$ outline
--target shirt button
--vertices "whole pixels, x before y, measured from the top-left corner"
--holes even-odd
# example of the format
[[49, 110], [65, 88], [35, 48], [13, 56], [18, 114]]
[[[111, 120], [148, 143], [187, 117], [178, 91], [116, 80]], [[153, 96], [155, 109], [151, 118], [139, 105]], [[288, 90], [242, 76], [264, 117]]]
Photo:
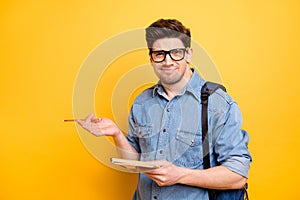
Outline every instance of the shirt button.
[[160, 150], [159, 153], [162, 154], [163, 152], [163, 150]]
[[167, 112], [170, 112], [170, 108], [169, 109], [168, 107]]
[[157, 199], [157, 196], [152, 197], [155, 199]]
[[163, 129], [164, 134], [166, 131], [166, 129]]
[[196, 141], [192, 140], [191, 141], [191, 145], [194, 145], [194, 142]]

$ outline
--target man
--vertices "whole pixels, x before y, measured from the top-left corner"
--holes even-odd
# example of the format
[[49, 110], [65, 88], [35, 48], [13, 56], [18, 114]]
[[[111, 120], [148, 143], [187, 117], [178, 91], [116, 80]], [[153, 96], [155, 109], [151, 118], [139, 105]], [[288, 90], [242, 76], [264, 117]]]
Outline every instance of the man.
[[205, 82], [194, 69], [189, 66], [194, 51], [191, 47], [190, 30], [186, 28], [178, 20], [168, 20], [160, 19], [149, 26], [146, 30], [146, 38], [149, 51], [150, 61], [159, 80], [156, 85], [146, 90], [137, 97], [131, 109], [129, 120], [129, 129], [127, 137], [123, 134], [113, 121], [106, 118], [94, 118], [94, 115], [89, 115], [85, 121], [77, 120], [80, 125], [96, 136], [113, 136], [120, 156], [124, 158], [155, 162], [161, 167], [140, 173], [137, 188], [133, 199], [149, 200], [154, 199], [172, 200], [179, 199], [197, 199], [208, 200], [207, 188], [212, 189], [240, 189], [246, 184], [251, 157], [247, 147], [249, 138], [246, 132], [241, 130], [241, 114], [239, 108], [232, 98], [222, 90], [218, 90], [210, 96], [208, 108], [208, 119], [209, 125], [208, 132], [210, 141], [211, 163], [212, 167], [208, 169], [203, 169], [203, 156], [201, 136], [201, 88]]

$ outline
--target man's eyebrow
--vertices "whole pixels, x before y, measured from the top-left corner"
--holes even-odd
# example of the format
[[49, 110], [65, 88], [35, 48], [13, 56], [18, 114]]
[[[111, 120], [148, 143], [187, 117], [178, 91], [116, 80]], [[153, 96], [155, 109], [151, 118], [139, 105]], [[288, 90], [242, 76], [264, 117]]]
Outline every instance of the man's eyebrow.
[[168, 50], [162, 49], [158, 49], [156, 50], [152, 48], [152, 51], [169, 51], [173, 50], [182, 49], [186, 47], [175, 47], [177, 48], [173, 48]]

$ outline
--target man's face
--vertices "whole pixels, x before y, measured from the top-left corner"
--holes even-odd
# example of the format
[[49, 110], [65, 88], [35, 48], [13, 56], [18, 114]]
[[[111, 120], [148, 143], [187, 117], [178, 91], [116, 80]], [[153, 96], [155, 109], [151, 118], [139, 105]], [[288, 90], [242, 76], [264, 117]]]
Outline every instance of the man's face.
[[[158, 63], [153, 61], [150, 55], [150, 60], [153, 67], [155, 73], [158, 77], [163, 85], [173, 85], [177, 83], [184, 82], [188, 82], [189, 78], [190, 71], [189, 62], [191, 58], [192, 54], [192, 50], [191, 49], [187, 51], [189, 52], [185, 52], [185, 56], [182, 60], [176, 61], [171, 58], [169, 54], [167, 54], [164, 61]], [[175, 49], [185, 49], [185, 47], [180, 39], [176, 38], [162, 38], [164, 39], [159, 39], [154, 42], [152, 50], [155, 51], [161, 51], [159, 50], [169, 51]]]

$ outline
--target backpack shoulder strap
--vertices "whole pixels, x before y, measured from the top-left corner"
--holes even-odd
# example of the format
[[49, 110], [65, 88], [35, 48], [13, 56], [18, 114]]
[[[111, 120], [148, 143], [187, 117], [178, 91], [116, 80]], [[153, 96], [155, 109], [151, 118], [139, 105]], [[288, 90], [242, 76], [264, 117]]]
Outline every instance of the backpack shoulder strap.
[[[208, 102], [208, 97], [218, 89], [220, 88], [226, 92], [226, 90], [224, 86], [216, 83], [211, 82], [207, 82], [202, 86], [201, 91], [201, 97], [202, 111], [201, 115], [202, 123], [202, 139], [203, 159], [203, 163], [204, 169], [206, 169], [210, 168], [210, 153], [209, 148], [208, 129], [208, 121], [207, 117], [208, 113], [207, 114]], [[214, 190], [208, 190], [209, 198], [211, 200], [213, 200], [215, 196]]]
[[226, 92], [226, 88], [222, 85], [217, 83], [211, 82], [207, 81], [209, 82], [207, 82], [202, 86], [201, 91], [201, 95], [203, 94], [207, 94], [208, 96], [215, 92], [216, 90], [220, 88], [221, 89]]
[[[207, 82], [202, 86], [201, 90], [202, 118], [202, 137], [203, 159], [203, 163], [204, 169], [207, 169], [211, 167], [210, 164], [210, 152], [209, 148], [208, 129], [207, 109], [208, 107], [208, 97], [215, 92], [219, 88], [226, 92], [226, 88], [222, 85], [215, 83], [211, 82]], [[237, 199], [236, 197], [238, 197], [238, 199], [243, 199], [249, 200], [247, 189], [248, 188], [248, 184], [246, 183], [243, 189], [232, 190], [228, 190], [228, 192], [224, 190], [223, 193], [218, 193], [218, 191], [210, 189], [208, 191], [209, 196], [209, 200], [214, 200], [218, 197], [222, 199]]]
[[210, 168], [210, 160], [209, 153], [210, 155], [209, 148], [209, 142], [207, 132], [208, 134], [208, 124], [207, 113], [208, 101], [208, 97], [218, 89], [220, 88], [226, 92], [226, 88], [223, 85], [211, 82], [207, 82], [202, 86], [201, 91], [201, 95], [202, 113], [201, 117], [202, 121], [202, 139], [203, 157], [203, 161], [204, 169]]

